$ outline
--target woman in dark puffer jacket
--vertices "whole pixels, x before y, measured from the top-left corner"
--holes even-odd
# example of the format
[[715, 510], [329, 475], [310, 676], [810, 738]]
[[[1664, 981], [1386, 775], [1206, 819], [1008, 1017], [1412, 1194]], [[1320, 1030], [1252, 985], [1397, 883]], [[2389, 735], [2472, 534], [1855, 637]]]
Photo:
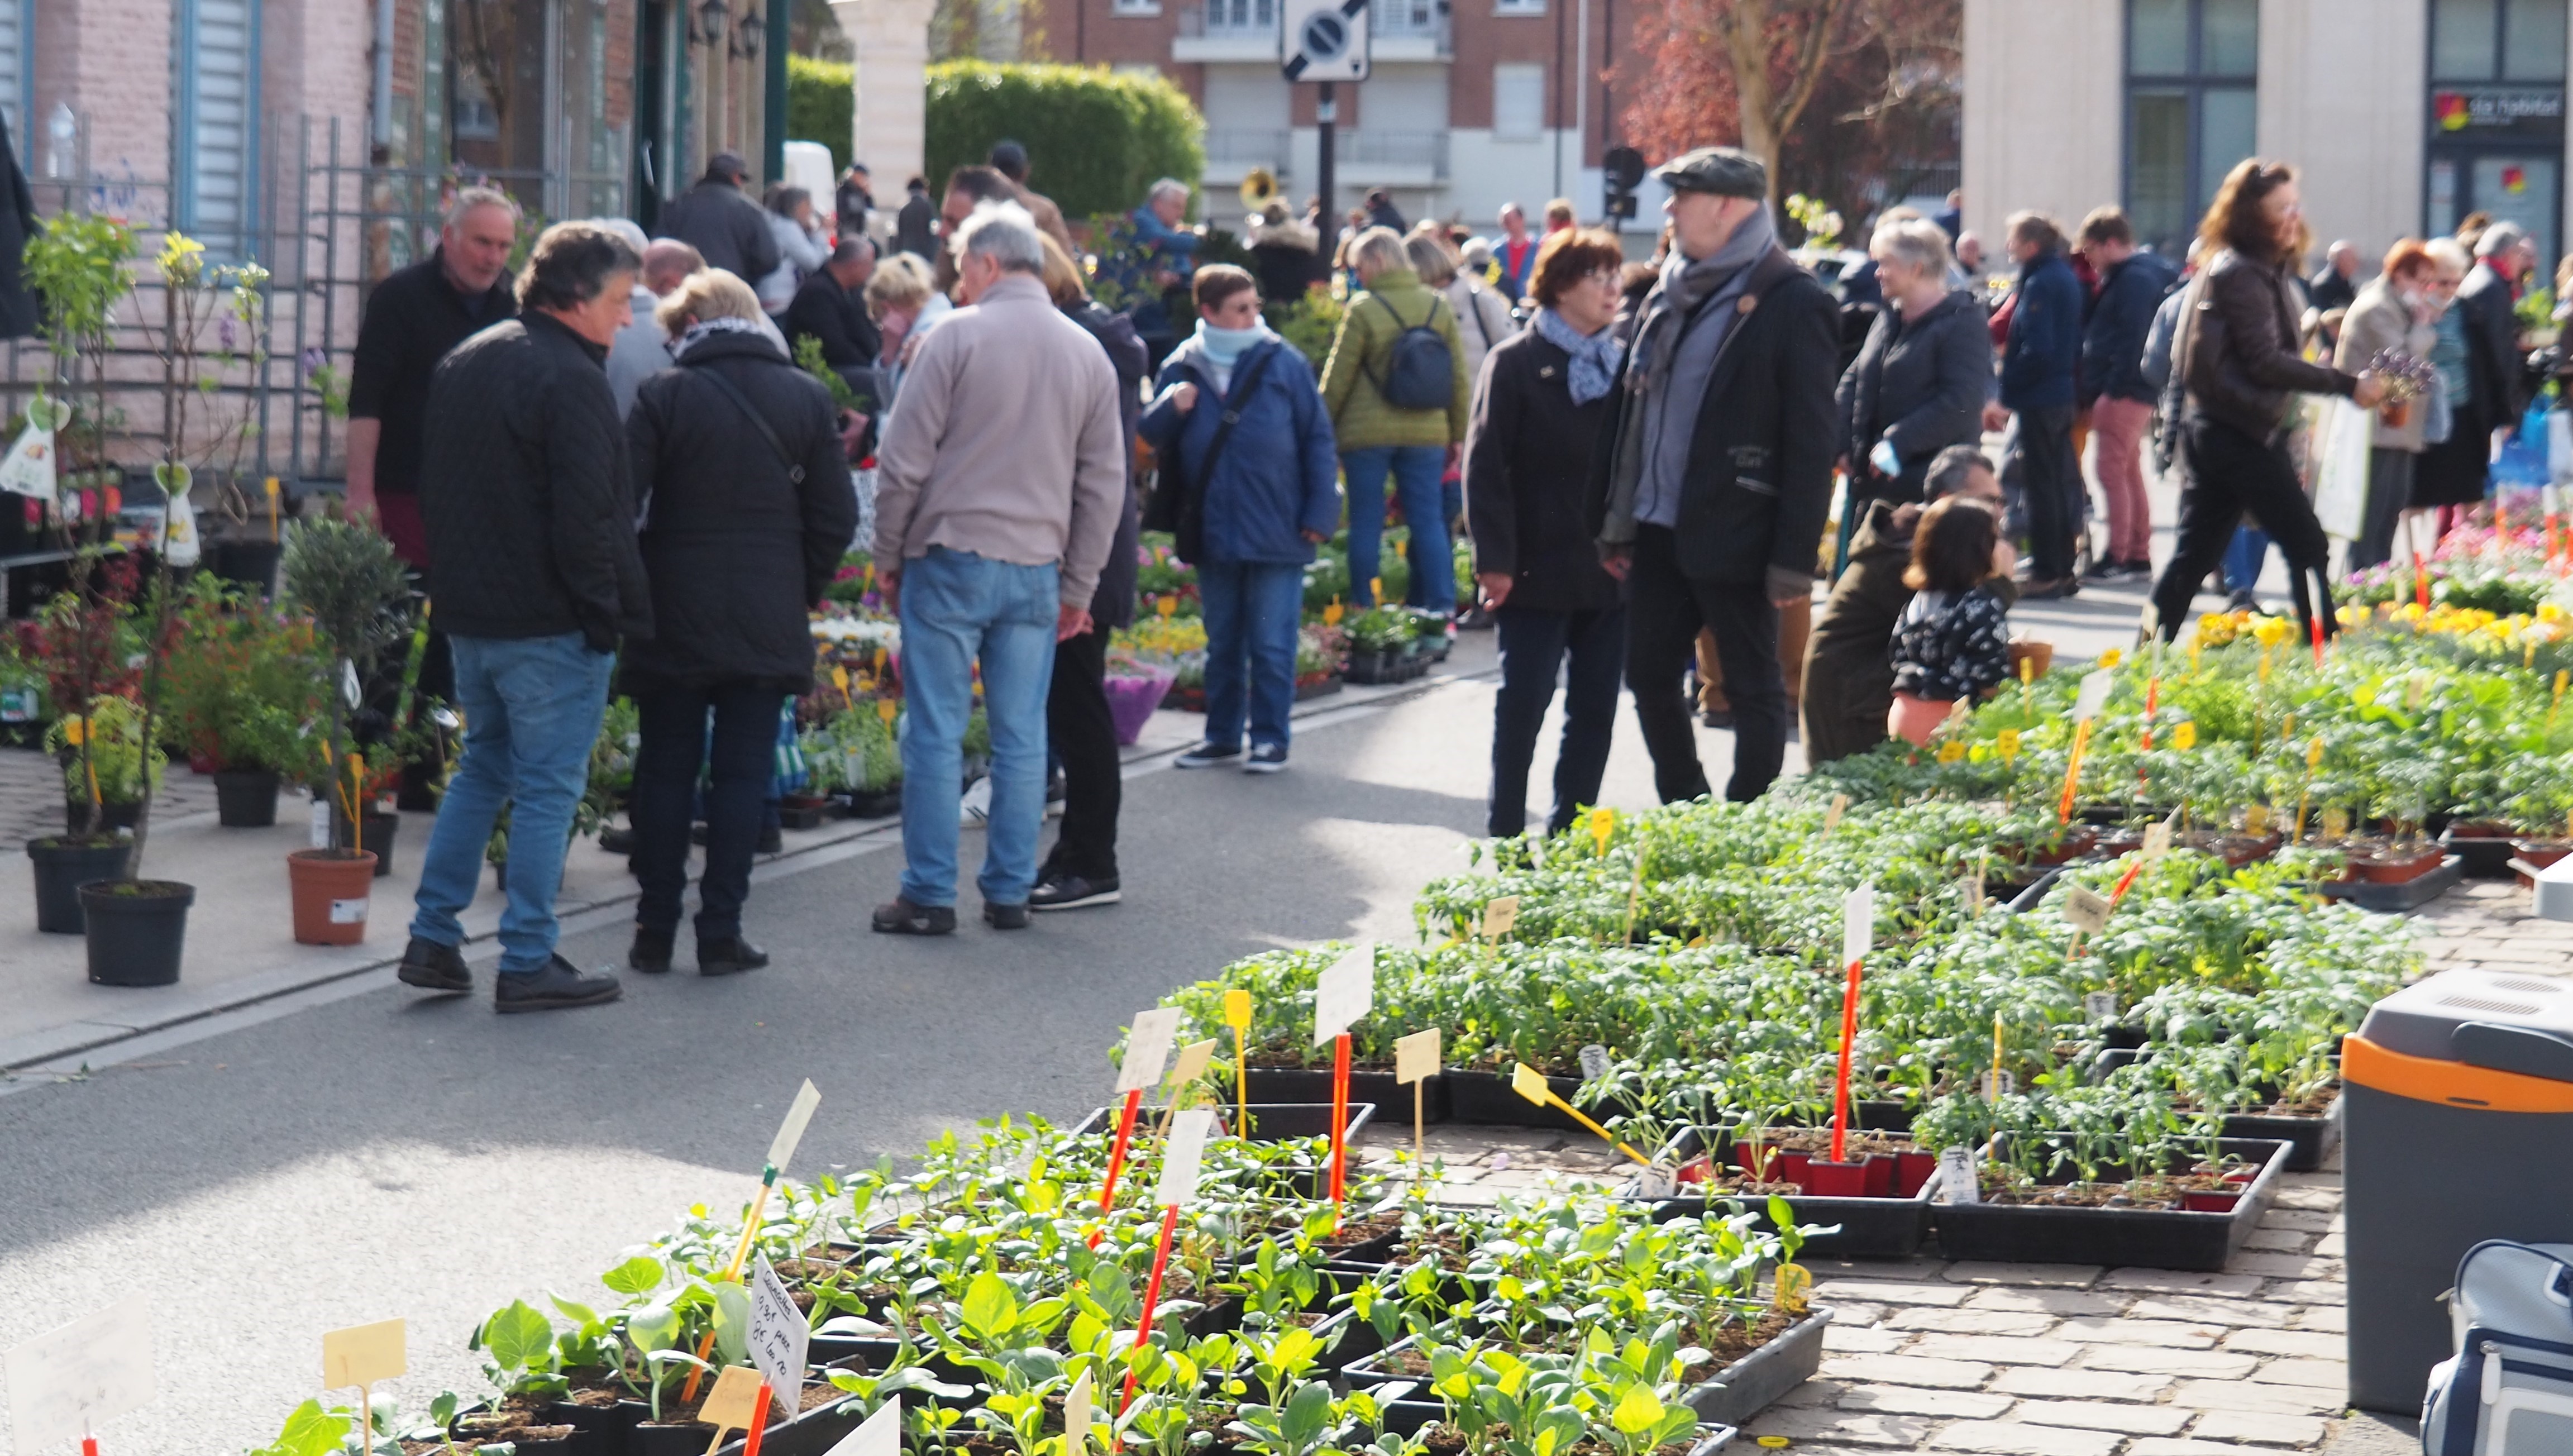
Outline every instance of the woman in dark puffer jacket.
[[2289, 562], [2294, 607], [2309, 633], [2336, 630], [2326, 566], [2328, 543], [2287, 451], [2287, 423], [2296, 392], [2343, 395], [2370, 409], [2383, 397], [2383, 384], [2370, 373], [2352, 374], [2301, 359], [2298, 348], [2299, 299], [2292, 270], [2307, 248], [2294, 170], [2283, 164], [2253, 158], [2237, 164], [2225, 178], [2201, 226], [2201, 237], [2212, 256], [2194, 306], [2185, 312], [2173, 358], [2186, 385], [2181, 437], [2188, 473], [2179, 508], [2177, 545], [2151, 595], [2163, 639], [2175, 639], [2198, 587], [2218, 561], [2245, 511], [2275, 539]]
[[766, 965], [766, 955], [740, 937], [740, 920], [784, 701], [812, 690], [814, 653], [807, 619], [857, 528], [856, 500], [829, 394], [761, 332], [759, 300], [745, 282], [711, 269], [691, 277], [656, 310], [677, 364], [643, 381], [627, 423], [642, 552], [656, 610], [654, 637], [627, 647], [620, 684], [637, 705], [640, 727], [632, 811], [640, 892], [630, 964], [639, 972], [668, 971], [685, 887], [691, 801], [708, 758], [707, 721], [712, 715], [711, 772], [706, 798], [707, 855], [696, 924], [698, 967], [710, 976]]

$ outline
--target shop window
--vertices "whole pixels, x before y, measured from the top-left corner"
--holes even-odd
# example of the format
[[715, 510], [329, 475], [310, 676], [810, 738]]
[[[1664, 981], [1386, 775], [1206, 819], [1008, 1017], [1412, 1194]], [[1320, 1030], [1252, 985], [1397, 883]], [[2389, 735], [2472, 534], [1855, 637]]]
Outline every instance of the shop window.
[[171, 225], [206, 245], [211, 257], [230, 261], [251, 253], [257, 181], [259, 97], [259, 0], [177, 0], [173, 12]]
[[2127, 48], [2126, 207], [2143, 241], [2171, 254], [2182, 249], [2227, 169], [2254, 152], [2259, 0], [2129, 0]]

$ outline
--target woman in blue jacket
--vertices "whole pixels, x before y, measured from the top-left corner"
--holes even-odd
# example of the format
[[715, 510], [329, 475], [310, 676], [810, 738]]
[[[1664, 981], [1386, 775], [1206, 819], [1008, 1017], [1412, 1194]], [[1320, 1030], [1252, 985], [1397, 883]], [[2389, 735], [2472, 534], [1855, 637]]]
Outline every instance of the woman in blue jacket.
[[[1257, 286], [1249, 272], [1228, 265], [1199, 268], [1192, 293], [1201, 318], [1195, 334], [1175, 350], [1161, 370], [1159, 394], [1139, 426], [1163, 464], [1155, 514], [1176, 527], [1180, 557], [1197, 568], [1207, 636], [1207, 738], [1175, 761], [1183, 769], [1239, 762], [1248, 772], [1273, 773], [1286, 767], [1304, 568], [1340, 516], [1334, 434], [1311, 367], [1300, 354], [1262, 324]], [[1246, 708], [1251, 746], [1243, 755]]]

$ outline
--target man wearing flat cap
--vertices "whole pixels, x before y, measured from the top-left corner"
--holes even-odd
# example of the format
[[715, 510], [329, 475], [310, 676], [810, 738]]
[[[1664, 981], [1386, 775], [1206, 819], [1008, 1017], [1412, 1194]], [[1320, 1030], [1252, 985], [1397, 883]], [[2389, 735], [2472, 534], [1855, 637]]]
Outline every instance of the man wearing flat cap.
[[1712, 634], [1736, 724], [1729, 800], [1757, 798], [1781, 771], [1790, 713], [1777, 648], [1780, 606], [1809, 596], [1831, 490], [1838, 342], [1837, 311], [1827, 291], [1779, 246], [1768, 210], [1766, 167], [1742, 150], [1717, 147], [1693, 151], [1659, 167], [1675, 246], [1639, 311], [1593, 480], [1590, 522], [1604, 566], [1627, 583], [1627, 679], [1664, 803], [1708, 795], [1682, 679], [1701, 626]]

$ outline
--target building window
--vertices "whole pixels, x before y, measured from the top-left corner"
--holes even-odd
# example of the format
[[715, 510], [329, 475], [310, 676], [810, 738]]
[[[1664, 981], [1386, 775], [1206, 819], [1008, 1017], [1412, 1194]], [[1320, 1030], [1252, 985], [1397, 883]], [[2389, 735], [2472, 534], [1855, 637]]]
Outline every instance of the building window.
[[212, 257], [231, 261], [252, 255], [259, 141], [259, 0], [176, 0], [174, 11], [171, 225], [204, 243]]
[[1542, 64], [1504, 63], [1494, 66], [1492, 100], [1492, 131], [1496, 140], [1529, 141], [1540, 137], [1544, 128], [1545, 70]]
[[1117, 16], [1144, 17], [1158, 16], [1161, 12], [1160, 0], [1113, 0], [1112, 13]]
[[2426, 226], [2432, 233], [2447, 233], [2473, 213], [2518, 223], [2531, 231], [2544, 255], [2553, 258], [2560, 214], [2564, 133], [2567, 27], [2567, 0], [2433, 0], [2430, 10], [2429, 92], [2425, 198]]
[[1494, 15], [1505, 17], [1541, 17], [1547, 13], [1546, 0], [1494, 0]]
[[32, 175], [38, 170], [28, 119], [33, 68], [26, 63], [33, 29], [31, 0], [0, 0], [0, 119], [4, 119], [22, 169]]
[[2259, 0], [2128, 0], [2126, 207], [2142, 240], [2172, 254], [2182, 249], [2227, 170], [2254, 152]]

